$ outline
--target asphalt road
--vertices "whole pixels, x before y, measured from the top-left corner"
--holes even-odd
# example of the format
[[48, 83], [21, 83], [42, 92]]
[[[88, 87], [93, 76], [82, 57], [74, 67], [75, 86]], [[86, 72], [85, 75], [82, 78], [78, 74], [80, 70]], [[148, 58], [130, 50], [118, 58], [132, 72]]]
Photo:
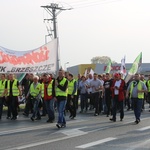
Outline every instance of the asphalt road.
[[69, 114], [66, 115], [67, 124], [66, 128], [59, 129], [56, 127], [56, 123], [46, 123], [47, 117], [43, 117], [41, 120], [33, 122], [29, 118], [25, 117], [20, 113], [18, 119], [14, 121], [15, 120], [7, 120], [5, 114], [0, 122], [0, 150], [78, 150], [82, 149], [91, 150], [150, 150], [150, 114], [149, 109], [147, 104], [146, 109], [143, 113], [142, 111], [141, 122], [136, 126], [134, 122], [135, 120], [133, 111], [125, 111], [125, 117], [122, 123], [119, 119], [119, 113], [117, 116], [117, 121], [112, 123], [106, 115], [93, 116], [94, 112], [90, 111], [82, 114], [78, 113], [76, 119], [72, 120], [69, 119]]

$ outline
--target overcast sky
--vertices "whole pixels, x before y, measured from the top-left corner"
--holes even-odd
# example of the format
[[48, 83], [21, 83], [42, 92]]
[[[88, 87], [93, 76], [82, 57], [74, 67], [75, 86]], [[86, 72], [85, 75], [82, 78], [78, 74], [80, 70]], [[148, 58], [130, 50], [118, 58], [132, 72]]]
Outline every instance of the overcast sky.
[[[91, 59], [96, 56], [109, 56], [113, 60], [120, 63], [121, 59], [126, 55], [126, 63], [132, 63], [137, 56], [142, 50], [143, 54], [143, 62], [150, 62], [150, 0], [66, 0], [62, 1], [58, 1], [66, 8], [73, 7], [74, 9], [66, 11], [61, 12], [58, 16], [58, 33], [60, 44], [60, 52], [61, 64], [63, 67], [65, 63], [68, 62], [67, 67], [76, 65], [81, 64], [91, 63]], [[45, 36], [47, 33], [46, 27], [42, 20], [46, 17], [49, 17], [47, 13], [40, 6], [49, 4], [52, 2], [58, 2], [54, 0], [0, 0], [0, 46], [10, 49], [15, 50], [29, 50], [34, 49], [39, 47], [45, 43]], [[48, 37], [47, 40], [51, 40]]]

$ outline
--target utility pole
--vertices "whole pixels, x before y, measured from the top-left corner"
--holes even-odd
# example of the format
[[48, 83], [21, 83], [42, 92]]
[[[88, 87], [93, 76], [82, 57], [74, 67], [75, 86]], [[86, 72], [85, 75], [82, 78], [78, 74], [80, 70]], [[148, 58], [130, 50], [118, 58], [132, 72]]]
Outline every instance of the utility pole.
[[[44, 21], [47, 20], [47, 21], [51, 21], [53, 25], [53, 29], [51, 30], [52, 32], [52, 35], [51, 34], [47, 33], [49, 34], [45, 36], [45, 40], [47, 37], [47, 36], [51, 36], [53, 35], [54, 40], [56, 38], [58, 38], [57, 31], [57, 17], [61, 12], [67, 10], [71, 10], [69, 9], [64, 9], [63, 7], [59, 7], [59, 4], [53, 3], [49, 4], [51, 5], [41, 6], [43, 8], [50, 14], [51, 18], [50, 19], [48, 18], [49, 19], [44, 19]], [[57, 73], [59, 69], [60, 58], [59, 60], [59, 54], [57, 50]], [[44, 41], [47, 42], [47, 40]]]

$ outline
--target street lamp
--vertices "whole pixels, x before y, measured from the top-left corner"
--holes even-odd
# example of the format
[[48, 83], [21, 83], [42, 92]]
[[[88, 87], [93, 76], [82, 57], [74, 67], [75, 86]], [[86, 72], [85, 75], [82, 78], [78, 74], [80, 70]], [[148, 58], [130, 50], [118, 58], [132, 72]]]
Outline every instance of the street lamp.
[[64, 70], [66, 70], [66, 65], [70, 63], [68, 62], [67, 61], [64, 65]]

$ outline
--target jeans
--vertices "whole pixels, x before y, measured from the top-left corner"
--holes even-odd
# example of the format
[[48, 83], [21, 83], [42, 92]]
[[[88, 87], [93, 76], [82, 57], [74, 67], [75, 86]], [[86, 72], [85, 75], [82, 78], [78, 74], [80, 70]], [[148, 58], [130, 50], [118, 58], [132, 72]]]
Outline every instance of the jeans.
[[55, 119], [54, 112], [54, 99], [50, 99], [52, 100], [46, 100], [44, 101], [46, 106], [46, 111], [47, 109], [48, 116], [50, 120], [54, 120]]
[[133, 98], [131, 98], [133, 102], [133, 107], [136, 120], [140, 120], [141, 112], [143, 101], [143, 99]]
[[29, 97], [27, 100], [26, 98], [26, 103], [24, 111], [28, 116], [29, 114], [30, 109], [32, 112], [33, 105], [32, 107], [32, 102], [30, 101], [32, 101]]
[[107, 115], [110, 115], [111, 111], [111, 96], [108, 92], [105, 96], [105, 100], [107, 108]]
[[113, 114], [113, 120], [116, 120], [117, 107], [119, 107], [120, 115], [120, 119], [123, 119], [124, 117], [124, 105], [123, 101], [118, 101], [118, 95], [115, 95], [113, 101], [113, 106], [112, 110]]
[[64, 113], [66, 105], [66, 99], [59, 101], [57, 101], [58, 117], [58, 122], [56, 123], [62, 124], [66, 124], [65, 116]]
[[36, 116], [40, 118], [40, 115], [39, 108], [40, 110], [39, 105], [40, 99], [38, 99], [38, 100], [34, 98], [35, 99], [30, 100], [32, 101], [33, 109], [32, 119], [33, 118], [37, 117]]
[[98, 92], [94, 93], [92, 93], [92, 99], [93, 99], [95, 103], [94, 107], [95, 105], [95, 113], [97, 114], [98, 113], [99, 114], [101, 110], [100, 105], [101, 105], [100, 102], [100, 98], [99, 100], [100, 93]]
[[67, 104], [68, 106], [67, 107], [70, 113], [70, 116], [75, 117], [76, 117], [76, 95], [72, 96], [74, 97], [72, 99], [70, 94], [68, 94], [67, 99]]
[[84, 94], [80, 94], [81, 98], [81, 110], [82, 112], [85, 107], [86, 107], [86, 111], [88, 107], [88, 103], [87, 94], [86, 93]]

